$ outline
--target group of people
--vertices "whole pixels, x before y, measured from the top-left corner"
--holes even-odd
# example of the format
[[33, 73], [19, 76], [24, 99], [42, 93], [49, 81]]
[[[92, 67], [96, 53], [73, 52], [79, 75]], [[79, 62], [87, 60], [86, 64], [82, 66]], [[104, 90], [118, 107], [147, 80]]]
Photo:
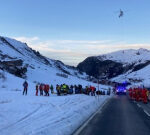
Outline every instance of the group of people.
[[[50, 94], [49, 93], [50, 89], [52, 94], [54, 93], [54, 89], [53, 85], [51, 85], [40, 83], [42, 84], [37, 84], [35, 90], [36, 88], [36, 92], [35, 95], [38, 96], [38, 95], [43, 96], [49, 96]], [[27, 95], [28, 89], [28, 84], [26, 80], [23, 84], [24, 89], [23, 90], [23, 95]]]
[[[71, 94], [84, 94], [93, 96], [98, 95], [105, 95], [105, 92], [103, 91], [97, 90], [96, 92], [96, 87], [92, 86], [88, 86], [84, 87], [83, 86], [79, 84], [80, 85], [69, 85], [71, 86], [64, 84], [58, 85], [57, 83], [56, 88], [56, 92], [58, 96], [62, 95]], [[50, 94], [50, 90], [52, 95], [53, 93], [54, 95], [54, 89], [53, 85], [46, 84], [40, 83], [42, 84], [36, 84], [35, 89], [35, 95], [38, 96], [38, 95], [43, 96], [49, 96]], [[24, 89], [23, 91], [23, 95], [27, 95], [28, 88], [28, 84], [26, 80], [23, 84]]]
[[36, 94], [34, 95], [38, 96], [39, 93], [41, 97], [42, 96], [44, 95], [45, 96], [49, 96], [50, 95], [49, 92], [50, 90], [52, 95], [54, 93], [54, 89], [53, 85], [46, 84], [40, 83], [42, 84], [37, 84], [36, 87]]
[[87, 86], [83, 87], [83, 86], [79, 84], [80, 85], [69, 85], [71, 86], [64, 84], [58, 85], [57, 83], [56, 88], [57, 94], [58, 96], [66, 94], [74, 94], [72, 93], [77, 94], [84, 94], [93, 96], [98, 95], [106, 95], [104, 94], [110, 95], [110, 90], [111, 92], [110, 87], [107, 92], [106, 94], [105, 91], [96, 90], [96, 87], [94, 86]]
[[66, 94], [74, 94], [72, 93], [79, 94], [83, 94], [81, 93], [89, 95], [91, 93], [92, 96], [94, 96], [96, 91], [96, 88], [93, 86], [86, 86], [84, 89], [83, 86], [79, 84], [80, 85], [69, 85], [71, 86], [64, 84], [58, 85], [57, 83], [56, 87], [57, 95]]
[[129, 90], [129, 93], [130, 99], [138, 101], [143, 101], [143, 103], [148, 103], [148, 99], [150, 99], [149, 96], [150, 98], [150, 91], [145, 88], [129, 88], [128, 92]]

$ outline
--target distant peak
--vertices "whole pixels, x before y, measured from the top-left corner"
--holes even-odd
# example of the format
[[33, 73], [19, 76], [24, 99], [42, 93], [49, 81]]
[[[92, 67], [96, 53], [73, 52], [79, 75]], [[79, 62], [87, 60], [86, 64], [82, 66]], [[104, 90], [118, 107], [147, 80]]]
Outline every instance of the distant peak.
[[145, 51], [149, 52], [150, 50], [143, 48], [139, 48], [138, 51]]

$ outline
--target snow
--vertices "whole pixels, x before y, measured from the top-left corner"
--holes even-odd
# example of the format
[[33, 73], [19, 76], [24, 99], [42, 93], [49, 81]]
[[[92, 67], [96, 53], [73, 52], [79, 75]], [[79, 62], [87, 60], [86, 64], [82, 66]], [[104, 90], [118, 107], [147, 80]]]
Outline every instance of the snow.
[[[5, 37], [0, 37], [0, 49], [0, 54], [5, 55], [7, 55], [12, 58], [11, 59], [5, 58], [1, 60], [4, 61], [10, 61], [18, 59], [20, 59], [23, 61], [23, 65], [28, 65], [28, 69], [26, 75], [27, 73], [27, 77], [29, 80], [36, 81], [36, 79], [39, 83], [42, 79], [40, 78], [45, 78], [46, 76], [47, 80], [47, 81], [51, 81], [53, 82], [56, 80], [55, 75], [56, 77], [56, 73], [61, 73], [65, 74], [55, 65], [57, 60], [54, 60], [47, 58], [43, 56], [37, 56], [33, 50], [26, 45], [26, 44], [16, 40], [9, 38]], [[79, 77], [86, 78], [87, 76], [84, 72], [82, 76], [76, 69], [72, 69], [67, 66], [62, 64], [59, 62], [57, 62], [57, 65], [58, 63], [60, 67], [70, 73], [69, 77], [72, 76], [70, 77], [74, 76], [75, 78]], [[11, 46], [7, 44], [7, 43], [2, 40], [1, 39], [2, 38], [3, 38], [12, 45]], [[45, 60], [49, 61], [50, 64], [46, 64]], [[77, 73], [78, 75], [78, 76], [74, 74]]]
[[[101, 96], [98, 98], [81, 94], [76, 95], [58, 96], [56, 94], [52, 94], [48, 97], [42, 96], [35, 96], [35, 85], [38, 83], [43, 83], [51, 85], [52, 84], [56, 89], [56, 84], [61, 84], [76, 85], [80, 84], [84, 87], [88, 85], [92, 85], [96, 87], [98, 85], [80, 78], [86, 78], [87, 76], [85, 73], [81, 74], [75, 69], [69, 67], [57, 61], [47, 58], [43, 56], [37, 56], [33, 50], [31, 49], [24, 43], [5, 37], [5, 39], [9, 44], [0, 39], [0, 51], [1, 61], [10, 61], [20, 59], [23, 61], [23, 66], [28, 65], [25, 79], [20, 78], [0, 69], [0, 75], [6, 76], [4, 78], [0, 77], [0, 135], [69, 135], [73, 133], [78, 127], [92, 115], [109, 96]], [[27, 97], [22, 95], [23, 86], [22, 85], [26, 78], [29, 85], [28, 93]], [[58, 73], [61, 74], [66, 74], [60, 69], [56, 67], [59, 66], [71, 74], [66, 78], [55, 75]], [[108, 86], [101, 85], [99, 89], [108, 89]], [[51, 63], [46, 65], [45, 59]], [[2, 57], [3, 55], [7, 55], [9, 57]]]
[[[134, 50], [135, 49], [122, 50], [110, 53], [103, 55], [97, 56], [98, 59], [102, 61], [105, 60], [110, 60], [121, 63], [125, 66], [133, 65], [135, 66], [139, 64], [143, 64], [149, 61], [150, 61], [150, 50], [145, 49], [141, 48], [140, 49]], [[121, 83], [125, 81], [127, 81], [131, 83], [131, 85], [138, 86], [136, 87], [140, 86], [140, 87], [144, 85], [146, 87], [150, 87], [149, 80], [150, 82], [150, 65], [148, 65], [143, 68], [139, 70], [135, 71], [130, 70], [125, 73], [111, 79], [111, 81], [119, 82]]]
[[[58, 96], [55, 94], [50, 94], [50, 97], [40, 96], [35, 96], [35, 84], [31, 81], [28, 80], [29, 86], [28, 95], [23, 97], [22, 92], [22, 84], [24, 80], [6, 72], [4, 74], [6, 78], [5, 80], [0, 79], [0, 131], [0, 135], [43, 135], [69, 135], [73, 133], [78, 127], [96, 111], [105, 100], [109, 98], [109, 96], [101, 96], [98, 98], [90, 96], [80, 94], [76, 95]], [[106, 89], [109, 87], [101, 85], [101, 89]], [[80, 80], [80, 83], [87, 84], [82, 80]], [[63, 80], [66, 84], [67, 82], [72, 83], [67, 80]], [[0, 73], [3, 73], [2, 70]]]
[[105, 60], [111, 60], [122, 63], [126, 65], [126, 64], [130, 64], [137, 63], [135, 64], [140, 63], [142, 63], [149, 60], [150, 56], [150, 51], [146, 49], [141, 48], [137, 50], [131, 49], [118, 51], [106, 54], [107, 55], [102, 55], [98, 56], [99, 59], [102, 60], [100, 59]]
[[150, 79], [150, 73], [149, 75], [150, 71], [150, 65], [149, 65], [145, 67], [140, 70], [133, 72], [128, 72], [124, 74], [118, 76], [112, 79], [112, 81], [122, 82], [126, 80], [127, 81], [130, 79], [137, 80], [141, 80], [138, 82], [132, 82], [131, 81], [132, 85], [139, 87], [142, 87], [144, 85], [146, 87], [150, 87], [150, 83], [149, 85]]

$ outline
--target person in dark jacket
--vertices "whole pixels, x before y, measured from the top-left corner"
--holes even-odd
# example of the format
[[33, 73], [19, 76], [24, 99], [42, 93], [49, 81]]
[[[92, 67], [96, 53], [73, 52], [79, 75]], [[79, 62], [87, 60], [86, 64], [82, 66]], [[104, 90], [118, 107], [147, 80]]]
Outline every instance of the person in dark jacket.
[[43, 84], [40, 84], [39, 88], [40, 92], [40, 96], [43, 96], [43, 92], [44, 88], [43, 89]]
[[27, 81], [26, 80], [23, 84], [24, 89], [23, 92], [23, 96], [24, 94], [27, 95], [28, 85]]
[[36, 96], [38, 96], [38, 93], [39, 87], [37, 83], [36, 88]]
[[50, 86], [51, 94], [55, 93], [54, 92], [54, 88], [53, 85]]
[[61, 85], [60, 87], [57, 83], [56, 87], [57, 95], [60, 96], [61, 92]]

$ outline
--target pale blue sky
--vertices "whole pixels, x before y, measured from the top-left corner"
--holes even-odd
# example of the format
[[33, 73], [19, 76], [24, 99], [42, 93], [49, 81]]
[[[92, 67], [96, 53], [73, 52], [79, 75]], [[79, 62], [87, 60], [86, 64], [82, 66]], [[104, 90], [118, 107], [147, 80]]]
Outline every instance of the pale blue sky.
[[[122, 49], [134, 48], [137, 49], [141, 47], [150, 48], [149, 43], [150, 45], [150, 0], [0, 0], [0, 35], [15, 38], [28, 43], [32, 47], [48, 57], [61, 60], [65, 63], [75, 65], [87, 57], [87, 56], [96, 55]], [[124, 17], [118, 18], [119, 11], [121, 8], [124, 12]]]

